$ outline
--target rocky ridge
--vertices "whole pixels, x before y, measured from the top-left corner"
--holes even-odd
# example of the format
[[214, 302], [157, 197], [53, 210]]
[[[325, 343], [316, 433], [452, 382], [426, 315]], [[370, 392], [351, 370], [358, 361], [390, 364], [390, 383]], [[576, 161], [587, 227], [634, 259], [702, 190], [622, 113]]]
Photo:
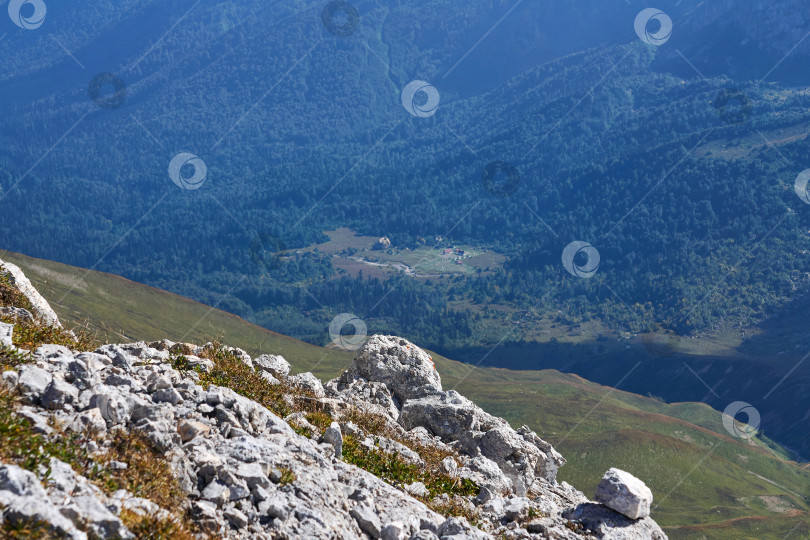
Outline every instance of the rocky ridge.
[[[65, 346], [44, 344], [30, 352], [6, 348], [2, 354], [23, 354], [27, 361], [2, 369], [2, 384], [20, 396], [15, 413], [28, 419], [44, 436], [53, 436], [57, 425], [70, 432], [97, 434], [88, 444], [90, 454], [100, 456], [109, 450], [106, 441], [119, 431], [142, 433], [164, 455], [186, 497], [185, 509], [167, 508], [122, 489], [109, 493], [53, 456], [46, 470], [31, 471], [14, 464], [0, 462], [0, 512], [5, 522], [39, 522], [66, 538], [110, 537], [135, 538], [121, 519], [123, 511], [160, 516], [186, 514], [201, 536], [232, 538], [347, 538], [428, 539], [441, 538], [666, 539], [649, 514], [652, 495], [641, 481], [622, 471], [609, 470], [594, 502], [565, 482], [556, 482], [557, 470], [566, 460], [527, 426], [514, 431], [505, 420], [492, 416], [453, 390], [445, 390], [428, 354], [406, 340], [390, 336], [372, 336], [346, 371], [324, 385], [310, 373], [289, 376], [290, 366], [281, 356], [265, 355], [254, 358], [236, 348], [161, 342], [105, 345], [92, 352], [72, 351]], [[219, 368], [211, 351], [217, 349], [240, 362], [283, 396], [294, 412], [283, 416], [231, 389], [206, 382], [206, 376]], [[405, 482], [369, 472], [375, 468], [356, 456], [393, 456], [404, 469], [426, 467], [439, 456], [441, 475], [451, 480], [452, 488], [443, 493], [421, 481]], [[106, 466], [127, 467], [126, 463], [110, 462]]]

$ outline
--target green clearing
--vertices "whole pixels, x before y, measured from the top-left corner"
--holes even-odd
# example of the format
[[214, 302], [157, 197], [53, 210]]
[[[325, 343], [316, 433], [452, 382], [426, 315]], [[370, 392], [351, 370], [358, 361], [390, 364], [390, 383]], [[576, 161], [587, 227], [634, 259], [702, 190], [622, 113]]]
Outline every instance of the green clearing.
[[341, 228], [331, 231], [325, 231], [329, 241], [298, 251], [318, 251], [332, 256], [332, 261], [334, 265], [352, 275], [362, 271], [364, 275], [372, 277], [383, 277], [400, 272], [404, 272], [415, 277], [435, 277], [451, 275], [468, 275], [498, 267], [505, 261], [506, 257], [485, 248], [442, 242], [437, 242], [413, 249], [392, 247], [388, 249], [372, 249], [380, 238], [360, 235], [347, 228]]
[[[767, 448], [767, 441], [753, 444], [724, 435], [718, 412], [700, 403], [667, 404], [586, 381], [580, 377], [551, 370], [517, 372], [498, 368], [477, 368], [433, 354], [446, 388], [455, 388], [490, 412], [507, 418], [515, 427], [525, 423], [554, 445], [569, 460], [558, 476], [591, 495], [606, 468], [614, 466], [628, 470], [645, 481], [655, 493], [657, 506], [652, 514], [672, 539], [774, 539], [807, 537], [810, 532], [809, 505], [805, 494], [810, 493], [810, 473], [794, 462], [786, 461]], [[182, 297], [111, 275], [5, 252], [0, 257], [21, 266], [67, 325], [84, 325], [100, 334], [100, 338], [114, 341], [164, 338], [200, 342], [218, 338], [254, 353], [271, 352], [284, 355], [297, 371], [311, 371], [324, 380], [332, 377], [351, 362], [352, 353], [316, 347], [255, 326], [239, 318]]]

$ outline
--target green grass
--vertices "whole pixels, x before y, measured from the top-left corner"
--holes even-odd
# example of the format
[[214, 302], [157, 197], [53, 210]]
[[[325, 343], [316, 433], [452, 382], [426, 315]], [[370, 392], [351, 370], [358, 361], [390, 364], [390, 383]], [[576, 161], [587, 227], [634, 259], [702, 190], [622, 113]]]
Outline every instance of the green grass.
[[[330, 241], [305, 248], [301, 251], [317, 251], [333, 256], [333, 262], [337, 267], [348, 271], [353, 274], [360, 270], [367, 275], [384, 278], [400, 271], [405, 266], [413, 270], [416, 276], [454, 275], [459, 274], [468, 275], [487, 268], [494, 269], [501, 266], [507, 257], [486, 249], [463, 245], [439, 243], [435, 248], [432, 241], [426, 245], [412, 250], [392, 248], [387, 250], [375, 250], [371, 249], [379, 238], [359, 235], [346, 228], [341, 228], [333, 231], [324, 231]], [[461, 258], [455, 254], [445, 255], [443, 250], [450, 247], [463, 250], [466, 254]], [[347, 256], [347, 250], [352, 250], [353, 256]], [[456, 259], [461, 259], [463, 264], [456, 264]]]
[[[705, 405], [694, 403], [668, 404], [594, 384], [576, 376], [550, 370], [517, 372], [499, 368], [478, 368], [470, 372], [470, 366], [432, 354], [446, 389], [455, 388], [491, 413], [504, 417], [515, 427], [526, 424], [551, 443], [569, 460], [558, 474], [591, 497], [603, 473], [612, 465], [629, 471], [645, 481], [656, 495], [653, 515], [672, 539], [699, 539], [754, 538], [761, 540], [807, 537], [810, 526], [806, 494], [810, 494], [810, 473], [761, 441], [752, 444], [726, 435], [720, 423], [720, 413]], [[352, 354], [312, 346], [249, 324], [239, 318], [180, 297], [107, 274], [92, 272], [68, 296], [64, 295], [86, 271], [56, 263], [6, 253], [3, 257], [21, 266], [66, 323], [89, 321], [89, 326], [106, 331], [113, 341], [163, 338], [199, 342], [220, 338], [226, 344], [243, 348], [250, 353], [269, 352], [284, 355], [296, 371], [312, 371], [323, 380], [332, 378], [350, 363]], [[321, 429], [327, 419], [311, 417]]]
[[253, 356], [265, 353], [279, 354], [285, 357], [297, 371], [311, 371], [320, 378], [330, 378], [351, 363], [353, 353], [313, 346], [249, 323], [238, 317], [173, 294], [127, 280], [118, 276], [97, 272], [90, 272], [82, 279], [87, 270], [7, 252], [0, 252], [0, 258], [20, 266], [32, 282], [53, 306], [65, 327], [84, 327], [100, 341], [109, 342], [149, 341], [166, 338], [176, 341], [203, 343], [216, 340], [243, 348]]

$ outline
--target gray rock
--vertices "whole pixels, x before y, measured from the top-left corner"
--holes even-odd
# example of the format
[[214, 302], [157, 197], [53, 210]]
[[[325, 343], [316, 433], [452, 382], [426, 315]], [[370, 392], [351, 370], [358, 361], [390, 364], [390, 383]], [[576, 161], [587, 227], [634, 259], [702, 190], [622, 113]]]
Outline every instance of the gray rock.
[[0, 465], [0, 490], [9, 492], [14, 495], [22, 497], [35, 497], [43, 499], [47, 499], [47, 494], [36, 476], [32, 473], [15, 465]]
[[83, 362], [88, 370], [92, 373], [103, 369], [107, 366], [111, 365], [111, 360], [108, 356], [101, 354], [89, 352], [83, 352], [75, 356], [75, 359]]
[[429, 491], [423, 482], [414, 482], [409, 484], [404, 487], [405, 491], [414, 496], [424, 498], [429, 496]]
[[277, 355], [273, 355], [263, 354], [253, 360], [255, 367], [277, 378], [284, 378], [289, 374], [291, 367], [289, 363], [281, 356]]
[[458, 465], [456, 461], [453, 457], [449, 456], [442, 460], [441, 465], [442, 470], [447, 474], [451, 476], [455, 476], [458, 471]]
[[10, 275], [10, 281], [28, 300], [32, 307], [34, 313], [45, 325], [61, 328], [61, 325], [56, 314], [48, 303], [31, 283], [19, 267], [11, 263], [0, 260], [0, 267]]
[[237, 509], [232, 508], [224, 511], [224, 516], [234, 528], [239, 529], [245, 528], [249, 523], [248, 518], [244, 513]]
[[276, 494], [268, 499], [261, 502], [258, 508], [260, 513], [281, 521], [285, 521], [288, 517], [291, 511], [291, 509], [284, 498], [280, 494]]
[[177, 425], [177, 431], [183, 443], [185, 443], [199, 436], [204, 436], [210, 431], [210, 427], [208, 425], [198, 421], [190, 420], [180, 420]]
[[424, 462], [421, 458], [418, 453], [399, 442], [382, 436], [376, 436], [374, 439], [380, 449], [385, 452], [390, 453], [397, 454], [406, 462], [417, 465], [424, 465]]
[[207, 501], [193, 501], [191, 507], [191, 513], [194, 518], [195, 523], [205, 532], [214, 537], [221, 527], [218, 518], [216, 505]]
[[50, 473], [48, 477], [48, 483], [58, 490], [68, 494], [72, 493], [76, 487], [76, 474], [73, 470], [70, 465], [52, 457], [49, 465]]
[[53, 379], [52, 375], [45, 370], [34, 365], [27, 364], [20, 367], [19, 370], [20, 374], [19, 383], [24, 392], [33, 394], [37, 399], [44, 392]]
[[256, 488], [268, 488], [271, 484], [262, 466], [258, 463], [253, 463], [241, 463], [234, 472], [235, 476], [243, 481], [251, 491]]
[[504, 513], [506, 521], [521, 521], [527, 517], [529, 512], [529, 501], [524, 497], [518, 497], [516, 498], [508, 499], [504, 507]]
[[232, 407], [236, 400], [236, 394], [231, 390], [227, 388], [218, 387], [214, 385], [211, 385], [208, 390], [205, 397], [206, 403], [212, 406], [222, 405], [227, 408]]
[[319, 379], [309, 372], [308, 372], [295, 375], [288, 378], [288, 383], [294, 386], [310, 392], [316, 397], [320, 398], [325, 396], [325, 391], [323, 385]]
[[67, 538], [71, 540], [87, 540], [87, 534], [81, 531], [54, 506], [50, 503], [49, 499], [42, 499], [34, 497], [6, 497], [7, 492], [0, 491], [0, 505], [4, 506], [3, 519], [13, 525], [18, 524], [24, 525], [33, 522], [47, 524], [49, 531], [56, 533], [57, 537]]
[[136, 364], [139, 363], [140, 359], [126, 351], [125, 349], [118, 345], [112, 345], [108, 344], [101, 347], [96, 350], [95, 353], [107, 356], [111, 361], [113, 365], [123, 370], [127, 373], [131, 372]]
[[51, 409], [63, 409], [67, 404], [71, 404], [78, 400], [79, 395], [79, 391], [75, 386], [55, 377], [46, 388], [40, 399], [42, 406]]
[[[230, 347], [226, 346], [222, 349], [233, 354], [241, 361], [249, 367], [253, 367], [253, 363], [251, 357], [243, 350], [239, 348], [235, 347]], [[207, 346], [212, 344], [206, 344]]]
[[73, 430], [77, 432], [82, 432], [85, 430], [89, 430], [92, 432], [100, 433], [106, 431], [106, 421], [102, 415], [100, 410], [96, 407], [81, 412], [76, 415], [74, 420], [70, 425]]
[[582, 525], [584, 529], [596, 535], [601, 540], [667, 540], [667, 536], [655, 522], [649, 517], [633, 520], [601, 504], [589, 503], [584, 503], [562, 513], [562, 517], [571, 521]]
[[45, 435], [50, 435], [53, 430], [49, 424], [48, 417], [31, 407], [26, 406], [17, 409], [16, 413], [27, 420], [31, 423], [35, 432]]
[[36, 349], [34, 355], [40, 358], [48, 360], [63, 359], [73, 360], [73, 356], [70, 350], [66, 346], [51, 344], [43, 344]]
[[104, 538], [116, 538], [127, 539], [135, 537], [111, 511], [94, 496], [84, 495], [72, 498], [69, 505], [61, 509], [62, 514], [69, 518], [78, 526], [88, 526], [96, 536]]
[[334, 454], [336, 458], [341, 459], [342, 457], [342, 447], [343, 443], [342, 434], [340, 426], [337, 422], [332, 422], [330, 426], [325, 431], [323, 435], [323, 440], [334, 448]]
[[644, 518], [650, 516], [650, 509], [653, 498], [651, 490], [640, 480], [629, 473], [616, 468], [612, 468], [606, 472], [597, 488], [595, 497], [596, 501], [632, 519]]
[[269, 373], [262, 370], [259, 374], [260, 377], [270, 384], [275, 385], [282, 383], [279, 380]]
[[390, 391], [393, 397], [401, 403], [408, 399], [420, 397], [441, 391], [441, 379], [433, 364], [431, 357], [421, 349], [406, 340], [391, 336], [374, 335], [367, 341], [350, 367], [335, 380], [335, 388], [339, 391], [358, 379], [383, 383]]
[[474, 431], [478, 432], [483, 431], [487, 427], [495, 427], [496, 422], [492, 421], [482, 425], [482, 420], [489, 420], [488, 415], [482, 415], [473, 403], [456, 392], [452, 390], [416, 399], [412, 399], [406, 402], [400, 411], [399, 422], [404, 428], [408, 430], [418, 427], [424, 427], [434, 435], [439, 436], [444, 442], [453, 442], [466, 433]]
[[428, 530], [424, 529], [419, 531], [414, 535], [412, 536], [410, 540], [439, 540], [439, 538], [435, 532]]
[[130, 413], [130, 406], [126, 399], [117, 393], [108, 393], [98, 394], [93, 397], [96, 405], [100, 411], [103, 418], [111, 425], [117, 425], [125, 423], [129, 419]]
[[8, 317], [16, 320], [20, 322], [30, 323], [34, 322], [34, 317], [32, 313], [26, 309], [8, 306], [0, 307], [0, 316], [4, 317]]
[[370, 536], [375, 539], [380, 538], [382, 528], [379, 517], [377, 516], [372, 507], [365, 504], [356, 504], [349, 513], [354, 518], [361, 530]]
[[0, 346], [11, 347], [13, 346], [13, 337], [14, 325], [0, 322]]
[[[557, 469], [566, 461], [552, 447], [527, 428], [524, 433], [515, 432], [504, 420], [488, 414], [466, 398], [451, 390], [447, 392], [441, 392], [422, 398], [408, 400], [401, 409], [399, 423], [408, 430], [420, 427], [426, 428], [446, 442], [457, 442], [456, 449], [469, 456], [483, 456], [495, 463], [516, 493], [523, 496], [538, 477], [552, 483], [556, 480]], [[497, 476], [488, 475], [495, 485], [502, 483]], [[502, 488], [496, 490], [502, 493]]]
[[491, 500], [496, 496], [490, 489], [485, 486], [481, 486], [475, 500], [478, 504], [482, 504], [487, 502]]
[[555, 521], [551, 518], [544, 517], [535, 519], [525, 525], [525, 528], [528, 533], [534, 534], [549, 535], [550, 531], [556, 526]]
[[407, 540], [409, 537], [406, 526], [400, 521], [395, 521], [385, 525], [382, 529], [380, 536], [381, 540]]
[[158, 450], [165, 452], [173, 449], [181, 443], [180, 436], [176, 433], [176, 429], [172, 422], [164, 420], [153, 421], [144, 419], [139, 422], [134, 426], [145, 435], [156, 446]]
[[111, 386], [127, 386], [137, 391], [141, 390], [141, 386], [137, 380], [133, 377], [122, 374], [113, 374], [104, 379], [104, 384]]
[[481, 539], [481, 540], [489, 538], [487, 534], [470, 525], [463, 517], [451, 517], [441, 524], [438, 531], [439, 537], [443, 539], [448, 538], [476, 540]]
[[152, 400], [156, 403], [169, 403], [175, 405], [182, 402], [183, 398], [177, 390], [173, 388], [168, 388], [155, 391], [152, 396]]
[[19, 372], [12, 370], [8, 370], [1, 373], [0, 376], [7, 386], [14, 387], [18, 385], [19, 379]]
[[215, 479], [208, 484], [202, 492], [201, 495], [202, 499], [206, 500], [215, 504], [218, 506], [222, 506], [230, 500], [230, 490], [227, 485], [219, 480]]
[[99, 382], [100, 378], [97, 373], [103, 366], [94, 365], [92, 368], [88, 366], [88, 361], [76, 357], [73, 361], [69, 362], [65, 379], [81, 390], [86, 390], [91, 388]]

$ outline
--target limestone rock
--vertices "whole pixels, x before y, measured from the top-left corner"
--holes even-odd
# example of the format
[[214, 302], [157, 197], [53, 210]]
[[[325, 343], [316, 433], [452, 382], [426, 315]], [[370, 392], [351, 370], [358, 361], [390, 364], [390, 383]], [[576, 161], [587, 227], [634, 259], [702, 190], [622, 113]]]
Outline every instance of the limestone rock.
[[0, 260], [0, 270], [7, 272], [10, 276], [10, 282], [28, 299], [37, 318], [49, 326], [61, 328], [61, 325], [56, 314], [48, 303], [31, 283], [19, 267], [11, 263]]
[[340, 459], [342, 455], [342, 445], [343, 443], [340, 425], [336, 422], [332, 422], [330, 426], [325, 431], [323, 435], [323, 440], [334, 448], [335, 456], [336, 458]]
[[581, 524], [585, 530], [594, 535], [601, 540], [667, 540], [667, 536], [655, 522], [649, 517], [633, 520], [601, 504], [589, 503], [583, 503], [563, 513], [563, 517], [573, 522]]
[[0, 308], [0, 316], [5, 317], [9, 317], [18, 321], [27, 323], [34, 322], [34, 317], [32, 313], [26, 309], [14, 307], [4, 306]]
[[14, 325], [6, 323], [0, 323], [0, 347], [4, 346], [9, 347], [13, 346], [13, 335]]
[[319, 379], [309, 372], [302, 373], [292, 376], [287, 379], [290, 384], [303, 389], [315, 395], [315, 397], [321, 398], [325, 396], [325, 391], [323, 385]]
[[350, 512], [350, 514], [357, 522], [361, 530], [370, 536], [375, 539], [380, 538], [382, 527], [379, 518], [371, 507], [363, 503], [359, 503], [354, 506]]
[[350, 367], [338, 379], [336, 383], [339, 389], [357, 379], [380, 382], [386, 385], [394, 398], [400, 402], [410, 399], [432, 394], [442, 390], [441, 380], [430, 356], [421, 349], [404, 339], [391, 336], [374, 335], [367, 341]]
[[289, 374], [291, 367], [289, 363], [280, 355], [275, 355], [263, 354], [253, 360], [254, 366], [264, 372], [268, 373], [274, 377], [281, 379], [285, 377]]
[[640, 480], [631, 474], [616, 468], [612, 468], [606, 472], [597, 488], [595, 500], [633, 520], [650, 516], [650, 509], [653, 497], [651, 490]]

